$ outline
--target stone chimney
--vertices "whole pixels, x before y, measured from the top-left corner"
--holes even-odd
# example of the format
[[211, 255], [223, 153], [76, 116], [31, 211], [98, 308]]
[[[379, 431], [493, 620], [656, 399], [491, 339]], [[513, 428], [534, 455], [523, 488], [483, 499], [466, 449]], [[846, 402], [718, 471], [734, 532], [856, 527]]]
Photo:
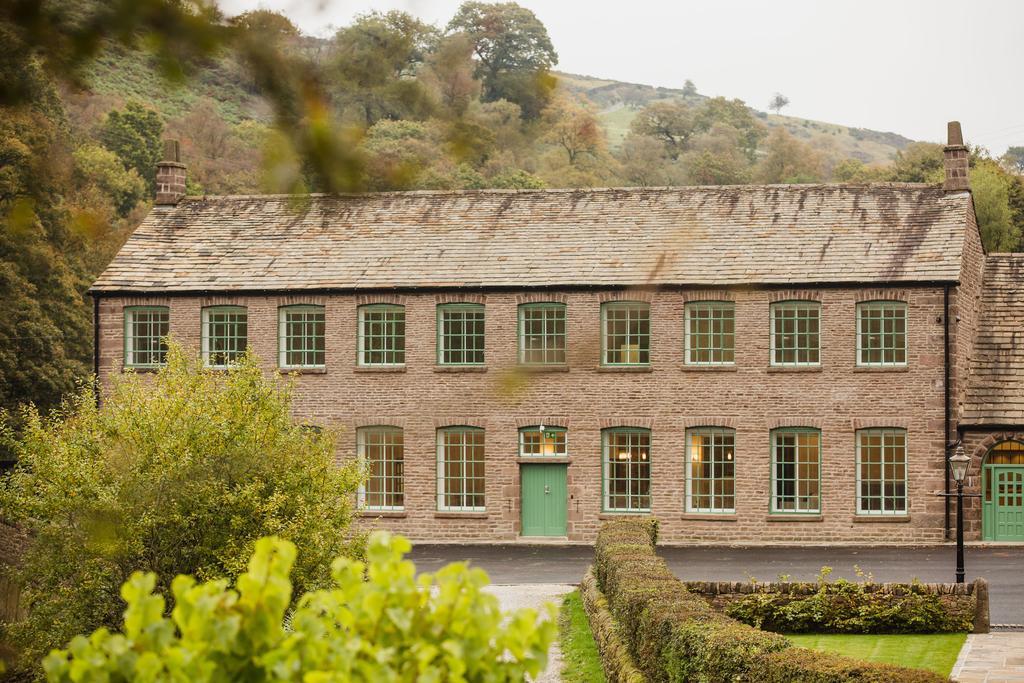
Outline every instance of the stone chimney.
[[945, 178], [942, 189], [947, 193], [970, 191], [970, 187], [968, 175], [969, 160], [967, 147], [963, 144], [963, 137], [960, 122], [951, 120], [948, 124], [948, 137], [947, 144], [944, 149], [944, 164]]
[[180, 149], [178, 140], [165, 140], [162, 160], [157, 163], [156, 180], [156, 205], [176, 205], [186, 193], [186, 166], [180, 162]]

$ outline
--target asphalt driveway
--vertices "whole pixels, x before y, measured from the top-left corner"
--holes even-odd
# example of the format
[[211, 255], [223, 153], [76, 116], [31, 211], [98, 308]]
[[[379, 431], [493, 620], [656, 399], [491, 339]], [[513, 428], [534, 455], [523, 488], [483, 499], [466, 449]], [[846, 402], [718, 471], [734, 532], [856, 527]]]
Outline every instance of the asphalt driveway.
[[[775, 580], [781, 575], [787, 575], [793, 580], [813, 580], [823, 566], [833, 567], [832, 578], [856, 578], [855, 566], [878, 581], [909, 581], [916, 577], [925, 582], [949, 582], [954, 579], [955, 547], [951, 546], [921, 547], [659, 547], [658, 552], [682, 580]], [[417, 545], [410, 555], [421, 571], [435, 571], [448, 562], [465, 560], [485, 569], [495, 584], [578, 583], [592, 559], [593, 549], [585, 546], [534, 546], [510, 544], [506, 545]], [[969, 547], [966, 551], [967, 581], [983, 576], [990, 582], [991, 618], [993, 624], [1024, 624], [1024, 547]]]

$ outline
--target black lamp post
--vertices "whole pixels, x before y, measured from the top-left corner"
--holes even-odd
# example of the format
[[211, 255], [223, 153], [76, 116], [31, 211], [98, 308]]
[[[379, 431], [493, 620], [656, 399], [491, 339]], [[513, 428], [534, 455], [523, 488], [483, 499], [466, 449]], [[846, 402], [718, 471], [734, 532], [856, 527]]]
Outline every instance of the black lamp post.
[[964, 583], [965, 579], [964, 557], [963, 498], [963, 485], [970, 462], [970, 457], [966, 455], [962, 443], [956, 447], [955, 454], [948, 458], [949, 467], [957, 486], [957, 504], [956, 527], [957, 536], [956, 583]]

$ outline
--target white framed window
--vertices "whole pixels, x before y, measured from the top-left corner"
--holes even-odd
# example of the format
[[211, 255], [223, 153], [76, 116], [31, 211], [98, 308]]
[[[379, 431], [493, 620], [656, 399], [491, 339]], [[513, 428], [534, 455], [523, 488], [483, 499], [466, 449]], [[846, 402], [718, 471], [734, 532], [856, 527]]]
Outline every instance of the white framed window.
[[394, 304], [371, 304], [358, 307], [358, 366], [401, 366], [405, 364], [405, 306]]
[[437, 324], [438, 334], [437, 341], [438, 361], [439, 365], [483, 365], [485, 360], [485, 306], [481, 304], [465, 303], [442, 304], [437, 307]]
[[780, 428], [771, 432], [771, 489], [771, 512], [784, 514], [821, 513], [820, 487], [821, 483], [821, 430], [806, 428]]
[[772, 366], [820, 366], [820, 338], [821, 304], [815, 301], [787, 301], [771, 304], [771, 340], [770, 360]]
[[650, 463], [651, 433], [649, 429], [635, 428], [613, 428], [602, 430], [603, 449], [603, 510], [607, 512], [649, 512], [651, 508], [651, 476]]
[[857, 365], [867, 367], [907, 366], [907, 304], [890, 300], [857, 303]]
[[359, 490], [359, 503], [364, 509], [379, 511], [400, 511], [404, 509], [404, 434], [402, 428], [386, 426], [363, 427], [357, 430], [357, 449], [359, 460], [367, 468], [367, 479]]
[[723, 428], [695, 428], [687, 430], [686, 443], [686, 511], [693, 513], [735, 513], [735, 430]]
[[863, 515], [904, 515], [908, 512], [907, 489], [907, 430], [896, 428], [859, 429], [856, 434], [857, 448], [857, 513]]
[[568, 457], [567, 444], [567, 429], [560, 427], [541, 426], [535, 427], [526, 427], [519, 430], [519, 456], [523, 458], [548, 457]]
[[650, 305], [646, 302], [608, 302], [601, 306], [602, 326], [602, 364], [609, 366], [641, 366], [650, 364], [650, 341], [651, 332]]
[[124, 366], [132, 368], [158, 368], [166, 364], [167, 346], [167, 338], [169, 334], [169, 306], [132, 306], [124, 308]]
[[317, 368], [325, 368], [325, 308], [319, 305], [290, 305], [279, 307], [279, 367], [284, 369]]
[[564, 365], [567, 361], [566, 305], [562, 303], [529, 303], [520, 305], [518, 310], [519, 320], [519, 363], [526, 365]]
[[692, 365], [733, 365], [735, 361], [735, 306], [734, 302], [716, 301], [686, 303], [685, 309], [685, 363]]
[[483, 429], [468, 427], [452, 427], [437, 430], [437, 505], [439, 511], [485, 512], [485, 434]]
[[214, 306], [202, 308], [202, 356], [205, 365], [210, 368], [225, 368], [242, 357], [247, 349], [247, 309], [242, 306]]

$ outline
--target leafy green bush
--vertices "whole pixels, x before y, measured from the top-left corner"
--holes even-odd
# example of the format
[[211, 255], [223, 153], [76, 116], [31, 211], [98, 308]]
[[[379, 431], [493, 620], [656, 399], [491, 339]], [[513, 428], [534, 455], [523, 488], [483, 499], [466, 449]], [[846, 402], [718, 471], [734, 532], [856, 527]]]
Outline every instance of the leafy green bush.
[[596, 547], [595, 574], [632, 658], [650, 681], [701, 681], [707, 683], [738, 681], [833, 683], [859, 682], [934, 683], [944, 679], [930, 672], [869, 663], [794, 647], [785, 637], [753, 628], [714, 611], [702, 597], [689, 592], [654, 551], [657, 529], [656, 519], [631, 518], [605, 523], [599, 532]]
[[302, 595], [286, 626], [286, 612], [293, 593], [289, 573], [296, 554], [294, 544], [275, 538], [260, 539], [246, 573], [240, 576], [233, 591], [223, 579], [198, 584], [191, 576], [178, 576], [172, 583], [175, 607], [167, 619], [164, 599], [153, 592], [157, 577], [151, 573], [135, 573], [121, 589], [127, 604], [123, 634], [113, 634], [103, 627], [87, 638], [78, 635], [66, 650], [52, 653], [43, 661], [48, 680], [54, 683], [88, 680], [120, 681], [333, 681], [385, 683], [411, 681], [440, 683], [521, 681], [542, 671], [557, 630], [553, 605], [542, 622], [533, 609], [521, 609], [504, 619], [496, 598], [481, 589], [488, 583], [485, 572], [457, 563], [417, 578], [413, 562], [401, 559], [410, 548], [409, 541], [378, 530], [369, 537], [366, 563], [339, 558], [331, 565], [335, 587]]
[[328, 584], [331, 558], [360, 551], [361, 541], [351, 537], [352, 504], [361, 473], [354, 465], [338, 466], [332, 435], [300, 426], [291, 417], [289, 381], [266, 378], [254, 358], [247, 358], [227, 372], [207, 371], [175, 347], [170, 350], [167, 367], [154, 375], [120, 377], [97, 409], [92, 393], [85, 390], [50, 418], [28, 410], [22, 435], [14, 445], [20, 464], [0, 485], [0, 515], [30, 531], [32, 539], [17, 573], [29, 618], [10, 626], [8, 636], [24, 655], [23, 667], [36, 667], [44, 654], [77, 634], [118, 623], [124, 606], [117, 590], [135, 570], [153, 571], [167, 580], [177, 574], [194, 574], [202, 580], [240, 575], [259, 537], [277, 534], [304, 548], [292, 578], [300, 591]]
[[904, 588], [885, 591], [868, 590], [866, 583], [844, 580], [828, 581], [822, 577], [815, 592], [807, 596], [794, 595], [787, 592], [759, 592], [748, 595], [727, 606], [724, 611], [728, 616], [755, 627], [782, 633], [916, 633], [969, 632], [973, 627], [972, 613], [955, 613], [945, 608], [939, 595], [920, 591], [912, 584]]

